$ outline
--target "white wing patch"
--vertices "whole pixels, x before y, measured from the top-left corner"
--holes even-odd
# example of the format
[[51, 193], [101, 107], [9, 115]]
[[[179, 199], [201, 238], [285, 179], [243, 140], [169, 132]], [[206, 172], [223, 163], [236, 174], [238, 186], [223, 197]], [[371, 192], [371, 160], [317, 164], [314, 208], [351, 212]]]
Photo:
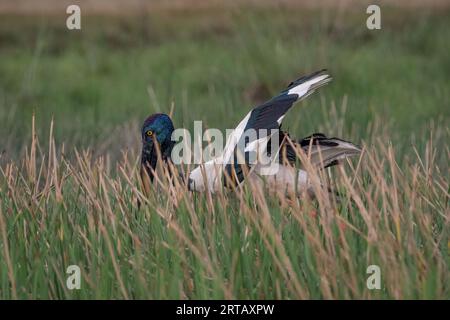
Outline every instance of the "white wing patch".
[[249, 119], [251, 115], [252, 111], [250, 111], [247, 115], [239, 124], [233, 131], [231, 135], [229, 137], [224, 148], [223, 154], [222, 157], [222, 162], [225, 166], [229, 162], [231, 158], [234, 153], [235, 148], [239, 141], [243, 133]]
[[285, 116], [286, 115], [282, 115], [277, 121], [277, 122], [280, 126], [282, 122]]
[[297, 94], [299, 99], [300, 98], [306, 94], [307, 94], [311, 86], [315, 84], [328, 78], [329, 77], [326, 73], [325, 75], [319, 76], [298, 85], [292, 88], [288, 91], [288, 94]]

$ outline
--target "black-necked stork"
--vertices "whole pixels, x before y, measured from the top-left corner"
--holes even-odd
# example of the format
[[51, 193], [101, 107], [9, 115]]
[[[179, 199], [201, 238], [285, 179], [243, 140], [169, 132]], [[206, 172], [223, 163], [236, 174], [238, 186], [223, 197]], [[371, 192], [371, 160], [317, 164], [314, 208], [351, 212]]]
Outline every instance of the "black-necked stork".
[[[330, 82], [332, 78], [327, 73], [325, 69], [292, 81], [287, 88], [265, 103], [254, 108], [247, 114], [228, 138], [223, 153], [218, 157], [200, 165], [190, 173], [187, 183], [190, 190], [215, 192], [230, 182], [239, 183], [246, 179], [264, 179], [275, 188], [288, 190], [306, 190], [310, 188], [307, 172], [290, 165], [296, 161], [297, 155], [294, 148], [299, 147], [304, 150], [309, 157], [312, 164], [327, 167], [337, 164], [341, 159], [360, 154], [361, 150], [358, 146], [347, 141], [337, 138], [328, 138], [323, 134], [317, 133], [298, 141], [289, 142], [285, 139], [288, 134], [280, 130], [278, 135], [268, 134], [264, 136], [257, 135], [249, 142], [245, 132], [249, 130], [266, 130], [281, 129], [282, 121], [288, 111], [294, 104], [310, 95], [318, 88]], [[155, 145], [157, 141], [160, 152], [160, 158], [167, 163], [171, 158], [171, 153], [174, 143], [171, 138], [174, 128], [172, 121], [167, 114], [153, 114], [145, 120], [142, 129], [142, 140], [143, 144], [141, 160], [141, 173], [147, 193], [150, 187], [149, 180], [153, 180], [154, 172], [159, 157]], [[278, 139], [279, 150], [284, 152], [270, 152], [269, 157], [277, 155], [277, 160], [268, 165], [260, 165], [258, 161], [248, 162], [246, 156], [252, 152], [267, 152], [274, 138]], [[247, 140], [242, 148], [240, 142], [245, 136]], [[236, 161], [236, 155], [239, 151], [241, 162]], [[272, 164], [275, 169], [271, 171]]]

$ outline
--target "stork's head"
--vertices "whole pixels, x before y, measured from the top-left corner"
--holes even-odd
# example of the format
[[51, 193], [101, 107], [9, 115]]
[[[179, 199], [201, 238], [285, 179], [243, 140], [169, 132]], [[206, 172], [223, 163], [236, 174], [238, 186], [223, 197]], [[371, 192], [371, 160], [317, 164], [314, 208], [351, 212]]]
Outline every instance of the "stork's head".
[[170, 139], [174, 129], [172, 121], [168, 115], [159, 113], [152, 115], [146, 119], [143, 125], [141, 133], [143, 146], [142, 147], [141, 164], [152, 181], [153, 177], [152, 169], [155, 170], [158, 157], [157, 144], [158, 146], [163, 160], [167, 160], [170, 156], [174, 142]]

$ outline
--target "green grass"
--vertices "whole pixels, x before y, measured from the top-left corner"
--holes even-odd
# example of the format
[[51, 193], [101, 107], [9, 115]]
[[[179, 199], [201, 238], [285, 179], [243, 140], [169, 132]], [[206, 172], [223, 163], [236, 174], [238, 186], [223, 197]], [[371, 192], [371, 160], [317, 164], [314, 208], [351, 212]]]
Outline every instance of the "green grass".
[[143, 118], [157, 110], [168, 112], [174, 102], [176, 125], [191, 128], [193, 120], [203, 119], [211, 127], [232, 128], [255, 103], [273, 95], [298, 76], [322, 68], [328, 68], [336, 81], [320, 93], [324, 101], [316, 97], [305, 102], [308, 108], [296, 108], [285, 124], [296, 134], [305, 135], [320, 128], [323, 115], [322, 108], [327, 109], [333, 101], [339, 106], [344, 98], [348, 99], [346, 129], [356, 125], [360, 139], [368, 138], [364, 129], [376, 116], [395, 124], [395, 133], [400, 136], [399, 142], [407, 141], [413, 132], [419, 136], [430, 121], [447, 123], [450, 115], [449, 76], [449, 16], [444, 12], [440, 14], [386, 11], [383, 17], [383, 30], [370, 32], [365, 26], [365, 16], [349, 12], [344, 20], [337, 24], [331, 12], [321, 11], [307, 13], [270, 10], [240, 13], [234, 12], [183, 15], [178, 13], [149, 16], [136, 19], [85, 17], [82, 32], [68, 32], [61, 17], [45, 21], [35, 18], [1, 19], [0, 35], [4, 40], [0, 49], [0, 121], [7, 124], [1, 128], [0, 135], [7, 143], [6, 151], [13, 156], [23, 149], [23, 139], [29, 137], [31, 113], [37, 113], [38, 132], [48, 128], [52, 115], [57, 123], [55, 134], [57, 141], [85, 147], [108, 142], [108, 151], [117, 154], [125, 142], [118, 145], [108, 141], [113, 130], [127, 121], [140, 124]]
[[[67, 32], [62, 18], [2, 17], [0, 21], [0, 230], [0, 298], [161, 298], [213, 298], [288, 299], [309, 298], [416, 299], [449, 297], [449, 181], [450, 59], [450, 12], [413, 12], [388, 9], [383, 12], [383, 30], [371, 32], [365, 28], [365, 14], [349, 13], [337, 20], [330, 11], [293, 12], [280, 9], [240, 11], [187, 13], [165, 12], [134, 18], [85, 17], [82, 32]], [[318, 200], [288, 198], [284, 195], [262, 195], [250, 184], [236, 192], [224, 191], [215, 196], [188, 193], [178, 186], [174, 191], [164, 178], [156, 193], [144, 197], [136, 170], [139, 145], [139, 125], [146, 116], [156, 111], [169, 112], [173, 104], [175, 126], [192, 128], [194, 120], [204, 120], [209, 127], [233, 128], [252, 106], [274, 94], [299, 75], [327, 67], [335, 80], [289, 113], [286, 124], [295, 137], [319, 131], [349, 139], [367, 148], [362, 159], [332, 172], [331, 179], [344, 194], [344, 203], [336, 204], [318, 187]], [[65, 287], [66, 268], [73, 263], [82, 268], [82, 290], [70, 291]], [[366, 289], [366, 268], [375, 263], [382, 269], [382, 291]], [[39, 143], [33, 137], [31, 126], [34, 112]], [[137, 198], [144, 204], [139, 210]], [[54, 118], [53, 133], [49, 123]]]

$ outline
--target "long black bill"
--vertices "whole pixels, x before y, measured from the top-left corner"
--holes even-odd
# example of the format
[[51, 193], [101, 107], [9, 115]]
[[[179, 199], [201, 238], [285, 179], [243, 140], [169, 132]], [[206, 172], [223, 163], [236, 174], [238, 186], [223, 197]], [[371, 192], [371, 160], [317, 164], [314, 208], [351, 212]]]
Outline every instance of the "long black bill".
[[149, 181], [153, 181], [155, 171], [158, 157], [156, 148], [155, 147], [154, 143], [149, 143], [145, 144], [142, 151], [141, 160], [141, 172], [142, 178], [145, 178], [145, 176], [151, 180]]

